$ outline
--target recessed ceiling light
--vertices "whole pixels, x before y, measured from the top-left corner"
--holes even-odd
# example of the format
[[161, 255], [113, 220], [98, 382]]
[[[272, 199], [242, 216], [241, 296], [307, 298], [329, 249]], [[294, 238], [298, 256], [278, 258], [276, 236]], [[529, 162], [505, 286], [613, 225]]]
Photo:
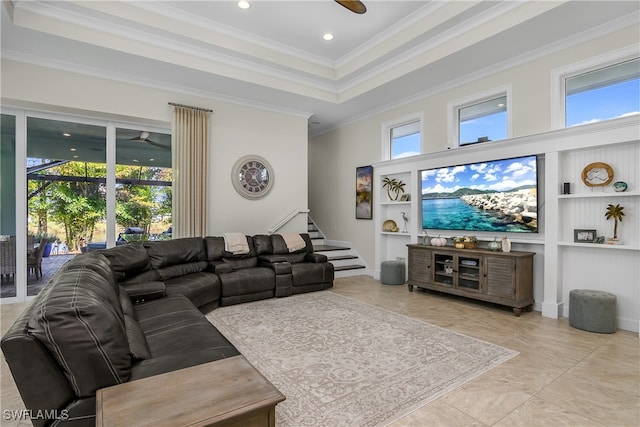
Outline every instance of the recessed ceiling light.
[[150, 162], [154, 162], [156, 160], [154, 158], [150, 158], [149, 160]]
[[137, 163], [138, 161], [139, 163], [138, 159], [133, 159], [132, 161]]
[[326, 41], [329, 41], [334, 39], [334, 35], [331, 33], [326, 33], [323, 35], [323, 39]]
[[250, 8], [251, 6], [250, 2], [245, 0], [242, 0], [237, 2], [237, 6], [242, 9], [245, 10]]
[[79, 156], [77, 155], [75, 155], [71, 157], [75, 158], [79, 158]]
[[502, 103], [501, 103], [497, 105], [499, 106], [497, 107], [503, 107], [506, 105]]
[[75, 148], [70, 148], [70, 151], [74, 152], [78, 150]]
[[62, 134], [64, 137], [70, 137], [71, 135], [70, 133], [66, 132]]

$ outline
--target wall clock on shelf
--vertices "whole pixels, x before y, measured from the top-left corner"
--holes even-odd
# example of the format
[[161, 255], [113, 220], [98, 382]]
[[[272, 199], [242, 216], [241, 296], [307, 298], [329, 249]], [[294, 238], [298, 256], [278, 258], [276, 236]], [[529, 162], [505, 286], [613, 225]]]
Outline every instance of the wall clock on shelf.
[[592, 187], [597, 186], [605, 186], [612, 182], [614, 177], [614, 171], [608, 164], [600, 162], [596, 162], [588, 165], [582, 170], [581, 178], [585, 185]]
[[255, 155], [249, 155], [241, 158], [233, 165], [231, 178], [233, 185], [237, 192], [244, 197], [248, 199], [259, 199], [266, 196], [273, 186], [274, 180], [273, 170], [270, 164], [262, 157]]

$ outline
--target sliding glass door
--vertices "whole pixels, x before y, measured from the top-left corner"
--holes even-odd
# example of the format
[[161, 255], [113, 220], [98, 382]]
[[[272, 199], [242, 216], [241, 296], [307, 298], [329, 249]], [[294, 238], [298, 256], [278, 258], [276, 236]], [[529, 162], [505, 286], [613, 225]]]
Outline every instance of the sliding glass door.
[[36, 295], [56, 270], [74, 254], [86, 249], [87, 245], [96, 240], [104, 240], [106, 233], [104, 223], [106, 216], [106, 126], [42, 118], [27, 117], [27, 234], [29, 243], [27, 261], [27, 296]]
[[167, 133], [141, 131], [132, 129], [118, 128], [116, 132], [116, 211], [117, 237], [116, 244], [124, 244], [133, 241], [167, 239], [171, 238], [171, 184], [172, 180], [171, 157], [171, 135]]
[[17, 270], [16, 247], [16, 211], [15, 206], [16, 195], [15, 191], [16, 187], [16, 119], [14, 115], [2, 114], [0, 118], [1, 133], [0, 138], [0, 254], [0, 298], [7, 298], [16, 297], [16, 274]]
[[15, 250], [15, 274], [9, 274], [9, 267], [3, 268], [2, 297], [15, 297], [19, 300], [35, 295], [43, 288], [58, 268], [78, 253], [124, 244], [134, 240], [171, 239], [171, 136], [168, 129], [49, 114], [31, 114], [20, 110], [17, 120], [10, 114], [2, 114], [2, 150], [0, 160], [2, 184], [0, 218], [0, 241], [17, 241], [19, 249]]

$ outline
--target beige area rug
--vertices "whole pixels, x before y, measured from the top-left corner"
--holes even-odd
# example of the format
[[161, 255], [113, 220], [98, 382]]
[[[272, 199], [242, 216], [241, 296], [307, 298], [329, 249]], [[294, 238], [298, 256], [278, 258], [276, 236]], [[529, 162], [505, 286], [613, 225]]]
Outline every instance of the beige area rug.
[[514, 351], [326, 291], [322, 291], [283, 298], [266, 300], [219, 308], [207, 315], [208, 319], [228, 338], [249, 361], [287, 397], [276, 408], [276, 424], [281, 427], [324, 426], [366, 426], [385, 425], [450, 391], [518, 354]]

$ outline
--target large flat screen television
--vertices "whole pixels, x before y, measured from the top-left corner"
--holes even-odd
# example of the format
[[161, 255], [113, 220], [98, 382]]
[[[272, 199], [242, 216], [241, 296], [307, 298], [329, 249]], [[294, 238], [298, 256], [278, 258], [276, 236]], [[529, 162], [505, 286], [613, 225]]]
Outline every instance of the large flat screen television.
[[499, 232], [538, 233], [537, 188], [538, 184], [537, 173], [537, 155], [458, 165], [431, 169], [421, 171], [421, 212], [423, 229]]

